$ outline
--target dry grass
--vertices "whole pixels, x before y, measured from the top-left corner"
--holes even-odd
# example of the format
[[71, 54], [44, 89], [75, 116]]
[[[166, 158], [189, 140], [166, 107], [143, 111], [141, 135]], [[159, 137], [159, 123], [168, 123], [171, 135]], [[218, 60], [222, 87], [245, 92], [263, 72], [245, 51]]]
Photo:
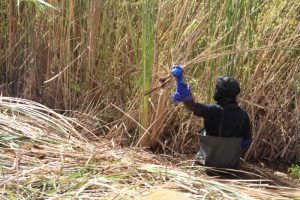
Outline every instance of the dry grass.
[[[152, 154], [140, 148], [120, 148], [102, 140], [95, 142], [95, 138], [75, 120], [58, 114], [42, 105], [28, 100], [12, 98], [0, 97], [0, 155], [1, 162], [0, 193], [1, 199], [67, 199], [71, 198], [92, 199], [139, 199], [160, 187], [171, 188], [180, 191], [182, 195], [190, 199], [209, 198], [242, 199], [264, 199], [269, 198], [288, 199], [300, 195], [300, 189], [276, 186], [261, 177], [256, 180], [220, 180], [204, 175], [202, 166], [191, 166], [192, 161], [188, 160], [184, 162], [172, 157]], [[76, 131], [75, 127], [81, 127], [82, 132]]]
[[[133, 146], [140, 145], [143, 137], [148, 138], [144, 146], [151, 146], [154, 150], [158, 146], [174, 154], [183, 153], [194, 153], [197, 149], [197, 138], [196, 131], [201, 125], [201, 120], [197, 120], [179, 106], [173, 105], [170, 101], [173, 85], [168, 73], [173, 64], [183, 64], [186, 68], [186, 77], [198, 101], [212, 102], [212, 93], [214, 86], [214, 81], [217, 76], [226, 74], [235, 75], [241, 83], [243, 90], [240, 101], [249, 113], [253, 124], [254, 142], [246, 158], [265, 159], [271, 162], [296, 162], [300, 160], [299, 141], [300, 120], [299, 93], [299, 58], [300, 33], [299, 24], [299, 0], [253, 0], [199, 1], [167, 0], [151, 1], [156, 7], [150, 12], [151, 20], [141, 14], [142, 4], [149, 1], [109, 0], [105, 1], [85, 0], [62, 1], [54, 0], [47, 1], [60, 10], [49, 9], [42, 12], [27, 1], [21, 1], [18, 8], [15, 1], [2, 0], [0, 12], [1, 23], [0, 28], [0, 90], [6, 96], [21, 97], [37, 101], [54, 109], [65, 110], [75, 110], [85, 113], [85, 117], [92, 115], [97, 119], [93, 126], [92, 132], [97, 135], [103, 135], [117, 142]], [[143, 58], [148, 58], [144, 86], [141, 78]], [[145, 101], [147, 115], [145, 122], [140, 119], [142, 98]], [[143, 91], [149, 87], [156, 88], [149, 96], [144, 97]], [[160, 87], [162, 78], [165, 82], [164, 88]], [[145, 134], [139, 135], [140, 129]], [[149, 40], [141, 40], [142, 36]]]

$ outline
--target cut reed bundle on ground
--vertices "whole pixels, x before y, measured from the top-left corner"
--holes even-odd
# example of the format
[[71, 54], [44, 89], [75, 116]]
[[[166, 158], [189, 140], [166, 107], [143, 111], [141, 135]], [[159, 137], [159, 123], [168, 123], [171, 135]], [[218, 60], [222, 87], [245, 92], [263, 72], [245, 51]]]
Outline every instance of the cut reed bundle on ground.
[[0, 97], [0, 157], [1, 161], [0, 192], [1, 199], [42, 199], [88, 198], [93, 199], [140, 199], [144, 196], [160, 188], [170, 188], [176, 191], [181, 191], [181, 195], [185, 198], [194, 199], [216, 197], [231, 199], [251, 199], [258, 198], [262, 199], [271, 198], [289, 199], [300, 195], [300, 189], [271, 185], [269, 181], [262, 178], [258, 180], [222, 180], [222, 182], [215, 178], [210, 178], [204, 175], [202, 167], [191, 167], [191, 161], [182, 162], [178, 159], [167, 156], [155, 155], [138, 148], [127, 148], [111, 147], [110, 143], [104, 141], [100, 142], [89, 136], [89, 131], [82, 135], [75, 130], [74, 126], [81, 127], [77, 121], [58, 114], [44, 106], [34, 102], [22, 99]]

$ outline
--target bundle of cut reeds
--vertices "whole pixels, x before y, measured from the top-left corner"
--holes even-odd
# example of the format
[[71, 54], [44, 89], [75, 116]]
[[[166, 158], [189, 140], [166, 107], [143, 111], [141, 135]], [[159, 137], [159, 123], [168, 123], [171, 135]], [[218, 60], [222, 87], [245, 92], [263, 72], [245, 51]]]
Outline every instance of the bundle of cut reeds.
[[87, 199], [140, 199], [152, 192], [164, 188], [172, 191], [176, 191], [185, 199], [214, 198], [237, 199], [261, 199], [272, 198], [289, 199], [300, 195], [299, 189], [273, 185], [271, 181], [258, 176], [257, 180], [219, 180], [213, 177], [208, 177], [203, 173], [205, 168], [198, 166], [191, 167], [191, 160], [183, 162], [173, 157], [152, 154], [140, 148], [126, 148], [112, 147], [111, 143], [104, 140], [100, 142], [89, 136], [89, 129], [85, 128], [85, 132], [79, 133], [74, 127], [83, 128], [77, 119], [63, 116], [42, 105], [32, 101], [16, 98], [0, 97], [0, 157], [1, 161], [0, 194], [1, 199], [68, 199], [72, 198]]

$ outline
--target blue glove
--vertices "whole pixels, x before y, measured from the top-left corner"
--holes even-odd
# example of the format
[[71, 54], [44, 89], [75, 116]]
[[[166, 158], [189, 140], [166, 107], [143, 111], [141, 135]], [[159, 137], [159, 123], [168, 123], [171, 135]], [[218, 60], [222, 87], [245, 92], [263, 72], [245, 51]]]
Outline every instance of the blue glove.
[[180, 65], [176, 65], [172, 68], [171, 72], [172, 74], [176, 79], [178, 81], [183, 81], [183, 70], [181, 66]]
[[252, 139], [250, 138], [243, 138], [241, 144], [241, 148], [244, 149], [248, 148], [251, 144], [252, 143]]
[[173, 101], [177, 103], [182, 102], [193, 100], [192, 94], [188, 86], [184, 81], [183, 76], [183, 70], [181, 66], [180, 65], [175, 65], [171, 71], [172, 75], [176, 78], [176, 90], [173, 95], [172, 97]]

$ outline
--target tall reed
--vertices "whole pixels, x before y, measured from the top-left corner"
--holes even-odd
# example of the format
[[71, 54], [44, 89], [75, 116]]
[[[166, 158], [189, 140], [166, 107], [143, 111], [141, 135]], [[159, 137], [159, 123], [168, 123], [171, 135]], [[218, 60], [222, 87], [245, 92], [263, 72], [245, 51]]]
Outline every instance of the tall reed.
[[[142, 56], [141, 54], [142, 66], [142, 91], [143, 93], [149, 90], [151, 87], [152, 72], [154, 53], [154, 38], [155, 32], [154, 34], [155, 11], [155, 7], [156, 1], [150, 0], [142, 0], [142, 4], [141, 27], [141, 50]], [[142, 105], [140, 117], [141, 125], [145, 128], [140, 130], [140, 134], [143, 138], [141, 142], [143, 146], [147, 145], [150, 136], [149, 132], [144, 132], [148, 129], [151, 122], [151, 114], [150, 95], [146, 95], [142, 97]]]
[[[298, 17], [299, 5], [297, 0], [246, 1], [238, 0], [213, 1], [151, 0], [87, 1], [83, 0], [65, 1], [51, 0], [45, 1], [55, 8], [41, 9], [26, 1], [20, 1], [18, 8], [16, 1], [2, 0], [0, 14], [1, 21], [0, 30], [0, 87], [2, 95], [24, 97], [38, 101], [52, 108], [60, 110], [77, 110], [92, 114], [98, 119], [99, 128], [94, 131], [100, 134], [110, 135], [114, 143], [119, 136], [124, 143], [135, 145], [140, 142], [142, 146], [158, 146], [173, 153], [195, 152], [198, 148], [196, 131], [201, 125], [201, 121], [171, 102], [170, 97], [174, 89], [174, 80], [168, 75], [172, 64], [182, 64], [185, 68], [185, 77], [192, 89], [196, 101], [213, 102], [212, 97], [216, 77], [225, 74], [234, 76], [241, 82], [242, 92], [240, 102], [247, 110], [253, 123], [253, 132], [255, 140], [248, 154], [249, 158], [287, 161], [296, 159], [298, 153], [295, 147], [298, 141], [299, 125], [299, 97], [298, 93], [299, 67], [299, 23]], [[151, 88], [160, 88], [149, 95], [142, 95]]]

